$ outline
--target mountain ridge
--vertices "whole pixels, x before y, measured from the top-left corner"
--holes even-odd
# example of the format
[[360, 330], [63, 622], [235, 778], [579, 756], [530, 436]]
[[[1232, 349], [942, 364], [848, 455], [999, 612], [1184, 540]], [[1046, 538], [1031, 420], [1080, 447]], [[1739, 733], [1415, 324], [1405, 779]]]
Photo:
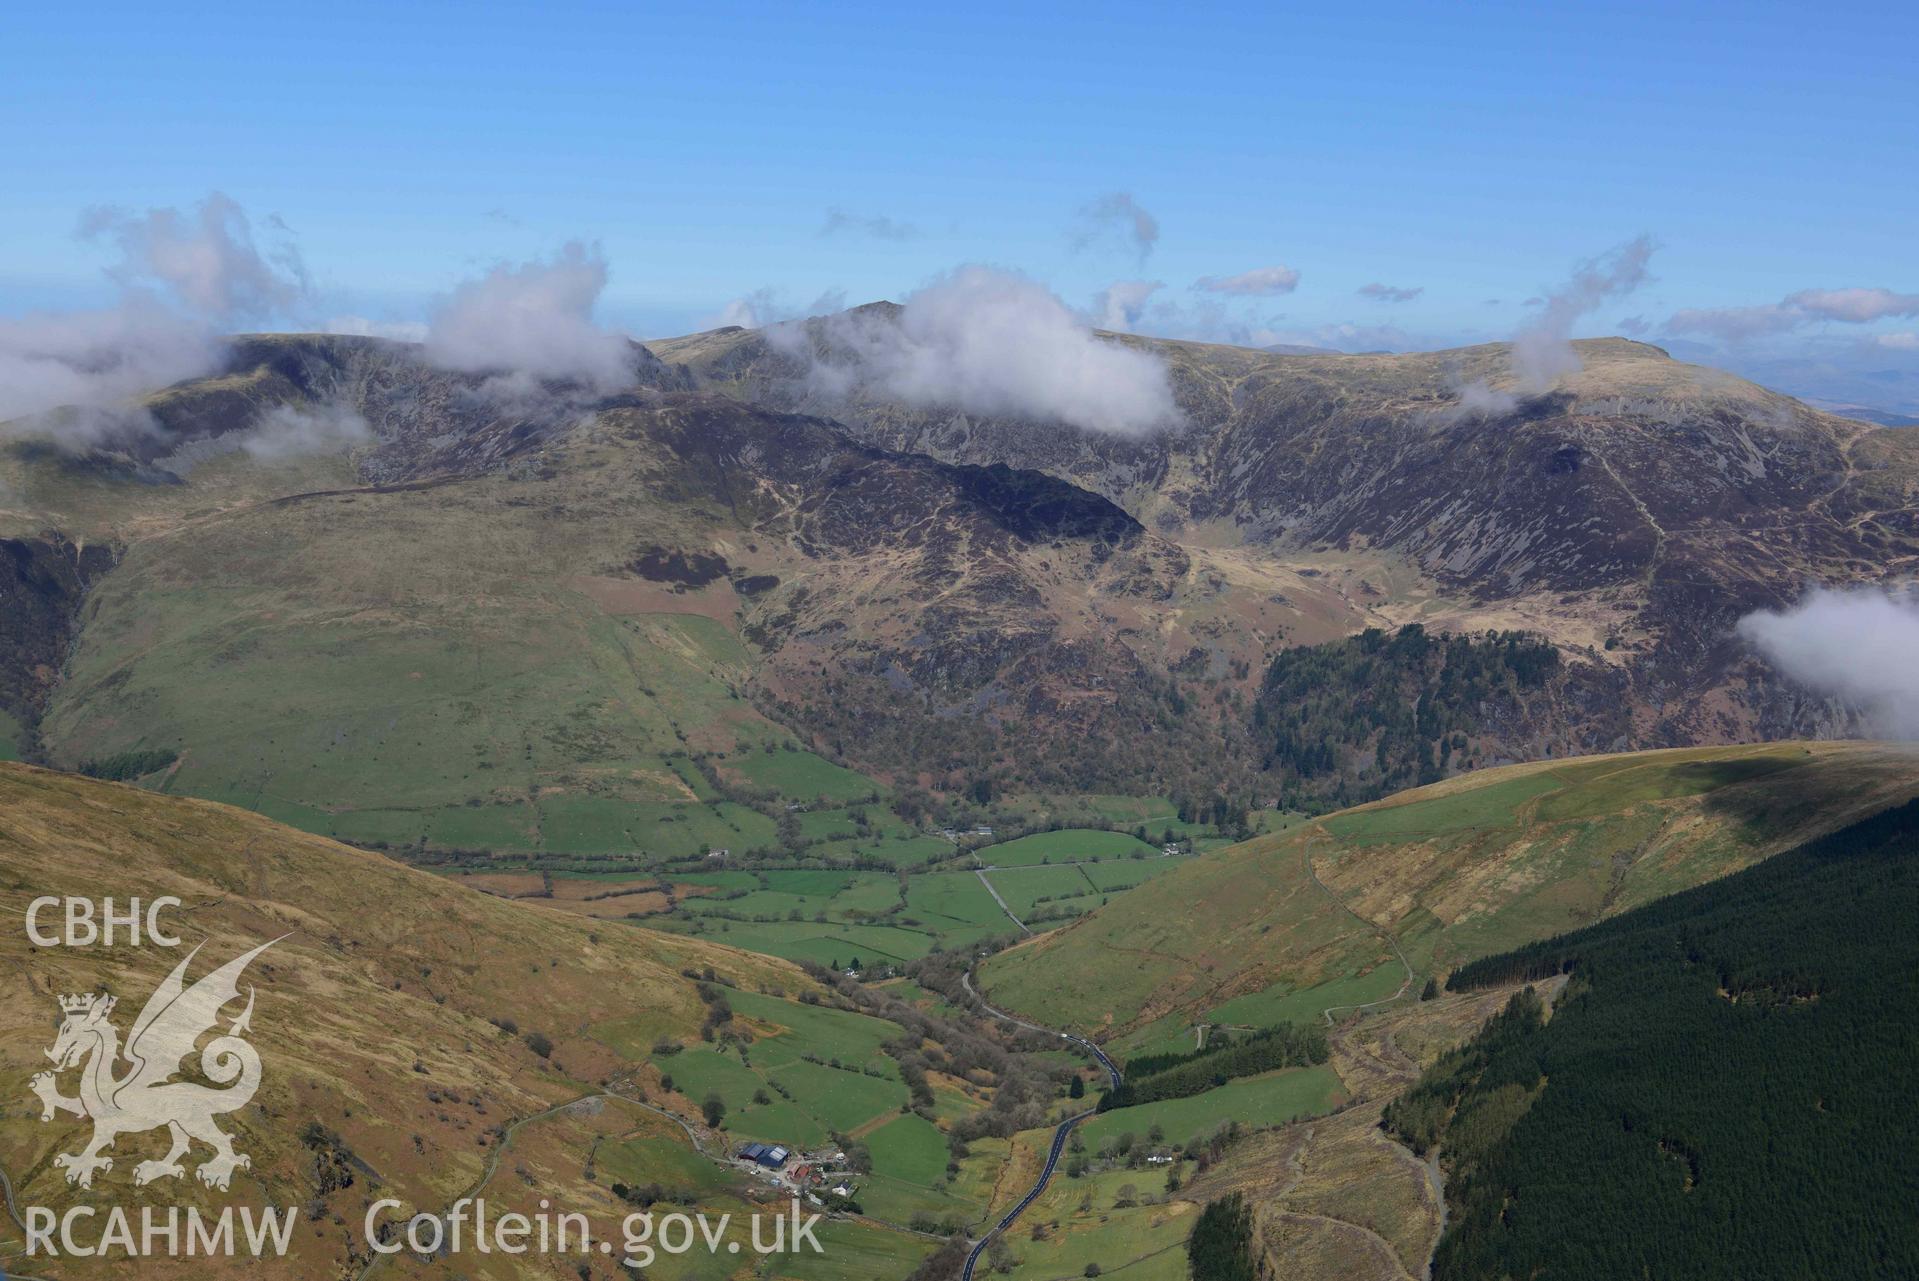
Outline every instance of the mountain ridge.
[[[229, 520], [244, 505], [342, 490], [339, 517], [357, 521], [350, 488], [482, 483], [512, 505], [556, 502], [571, 455], [605, 466], [604, 443], [630, 428], [664, 500], [703, 512], [672, 546], [705, 557], [719, 525], [771, 520], [796, 560], [734, 576], [781, 581], [752, 594], [674, 584], [647, 612], [685, 605], [732, 628], [754, 655], [747, 684], [764, 712], [841, 760], [935, 782], [980, 768], [1130, 788], [1213, 771], [1226, 791], [1249, 799], [1279, 791], [1247, 773], [1246, 713], [1273, 652], [1416, 622], [1437, 632], [1524, 631], [1543, 636], [1615, 694], [1624, 719], [1589, 699], [1564, 701], [1484, 758], [1855, 732], [1858, 711], [1786, 684], [1731, 634], [1740, 615], [1788, 601], [1806, 581], [1878, 581], [1919, 563], [1919, 438], [1845, 421], [1627, 339], [1575, 343], [1585, 367], [1557, 390], [1485, 416], [1462, 412], [1459, 388], [1502, 383], [1510, 349], [1498, 344], [1420, 355], [1276, 355], [1243, 348], [1110, 337], [1165, 360], [1187, 425], [1141, 440], [902, 404], [861, 386], [829, 399], [809, 383], [788, 339], [736, 328], [635, 347], [635, 385], [610, 395], [559, 383], [494, 396], [486, 376], [431, 369], [408, 345], [363, 338], [263, 335], [237, 339], [226, 373], [163, 390], [147, 402], [158, 424], [131, 470], [109, 456], [0, 451], [0, 480], [15, 497], [0, 534], [134, 548], [184, 521]], [[370, 439], [274, 470], [235, 451], [269, 410], [336, 404], [364, 417]], [[976, 515], [1025, 551], [973, 559], [958, 526]], [[1070, 727], [1071, 752], [1048, 756], [1007, 730], [1052, 719]], [[1178, 725], [1220, 742], [1203, 770], [1158, 741]], [[605, 560], [563, 571], [606, 597]], [[901, 484], [955, 496], [917, 512]], [[598, 498], [563, 520], [609, 520], [615, 508]], [[897, 306], [855, 309], [862, 323], [896, 323]], [[905, 545], [918, 563], [907, 576], [881, 569]], [[827, 347], [834, 321], [791, 327]]]

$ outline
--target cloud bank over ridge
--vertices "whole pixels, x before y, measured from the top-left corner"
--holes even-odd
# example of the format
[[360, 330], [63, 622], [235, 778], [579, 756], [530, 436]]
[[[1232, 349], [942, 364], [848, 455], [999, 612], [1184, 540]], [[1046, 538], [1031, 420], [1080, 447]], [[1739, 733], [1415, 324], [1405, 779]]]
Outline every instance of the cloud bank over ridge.
[[767, 331], [776, 348], [807, 363], [814, 389], [830, 396], [846, 395], [862, 384], [913, 405], [950, 408], [969, 414], [1061, 422], [1090, 431], [1137, 437], [1180, 421], [1165, 364], [1154, 354], [1096, 336], [1084, 320], [1045, 287], [1016, 273], [968, 265], [908, 296], [895, 317], [853, 311], [822, 321], [825, 351], [814, 348], [808, 327], [790, 323]]

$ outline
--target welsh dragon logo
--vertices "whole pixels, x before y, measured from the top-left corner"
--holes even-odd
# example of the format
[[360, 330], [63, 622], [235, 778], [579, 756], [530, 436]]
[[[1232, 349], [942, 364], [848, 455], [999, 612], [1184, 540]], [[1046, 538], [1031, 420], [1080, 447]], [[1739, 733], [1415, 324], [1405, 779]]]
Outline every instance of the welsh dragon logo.
[[[249, 986], [245, 1008], [199, 1052], [200, 1071], [220, 1089], [190, 1081], [172, 1081], [203, 1034], [215, 1027], [223, 1008], [240, 996], [238, 981], [247, 967], [271, 942], [254, 948], [188, 986], [184, 975], [199, 950], [196, 946], [155, 991], [138, 1014], [122, 1049], [119, 1031], [110, 1020], [117, 1001], [111, 996], [88, 994], [61, 997], [62, 1024], [47, 1057], [56, 1067], [33, 1076], [29, 1086], [43, 1104], [43, 1123], [61, 1111], [94, 1121], [93, 1138], [82, 1151], [53, 1157], [69, 1184], [90, 1188], [95, 1172], [112, 1170], [113, 1160], [103, 1154], [119, 1135], [167, 1127], [172, 1147], [162, 1159], [141, 1161], [133, 1171], [136, 1185], [185, 1175], [181, 1162], [195, 1139], [215, 1152], [194, 1170], [200, 1183], [225, 1191], [235, 1170], [250, 1168], [251, 1158], [234, 1150], [230, 1137], [215, 1125], [215, 1118], [247, 1105], [262, 1079], [260, 1055], [244, 1037], [250, 1028], [255, 996]], [[58, 1075], [80, 1067], [78, 1097], [59, 1094]], [[131, 1066], [117, 1073], [122, 1059]]]

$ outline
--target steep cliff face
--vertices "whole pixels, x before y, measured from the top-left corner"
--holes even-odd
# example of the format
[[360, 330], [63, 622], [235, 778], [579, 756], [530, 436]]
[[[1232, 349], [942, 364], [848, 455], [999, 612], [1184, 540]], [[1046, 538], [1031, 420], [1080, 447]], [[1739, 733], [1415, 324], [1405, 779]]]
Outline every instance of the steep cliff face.
[[93, 580], [113, 567], [114, 551], [105, 545], [78, 545], [52, 532], [36, 537], [0, 538], [0, 710], [31, 731], [58, 677], [76, 627], [86, 589]]

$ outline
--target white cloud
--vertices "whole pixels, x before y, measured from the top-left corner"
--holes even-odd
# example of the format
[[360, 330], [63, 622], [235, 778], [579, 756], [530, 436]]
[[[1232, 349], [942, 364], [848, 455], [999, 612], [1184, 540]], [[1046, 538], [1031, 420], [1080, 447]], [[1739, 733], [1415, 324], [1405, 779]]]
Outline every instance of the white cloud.
[[1919, 352], [1919, 332], [1906, 331], [1877, 335], [1874, 341], [1878, 346], [1900, 352]]
[[608, 265], [597, 247], [569, 241], [551, 260], [496, 265], [480, 278], [461, 283], [433, 316], [424, 338], [424, 354], [431, 363], [453, 370], [582, 383], [606, 393], [631, 384], [634, 378], [635, 356], [626, 336], [598, 327], [591, 314], [608, 278]]
[[301, 407], [282, 405], [269, 410], [252, 429], [239, 438], [239, 447], [259, 460], [272, 462], [316, 454], [337, 452], [372, 441], [373, 433], [365, 419], [355, 411], [342, 406]]
[[243, 210], [229, 198], [215, 191], [194, 210], [154, 209], [138, 215], [111, 209], [92, 210], [82, 221], [81, 235], [116, 245], [120, 255], [106, 272], [121, 288], [114, 307], [87, 311], [32, 314], [0, 322], [0, 421], [43, 415], [58, 408], [69, 412], [14, 427], [16, 431], [48, 432], [58, 443], [77, 448], [112, 442], [152, 429], [148, 415], [127, 403], [132, 397], [216, 369], [221, 355], [220, 329], [239, 322], [263, 320], [306, 298], [305, 274], [290, 244], [262, 253]]
[[1740, 620], [1736, 631], [1790, 679], [1863, 707], [1875, 718], [1879, 731], [1904, 739], [1919, 738], [1919, 625], [1919, 601], [1910, 590], [1895, 592], [1872, 588], [1837, 590], [1817, 588], [1788, 611], [1757, 611]]
[[1784, 304], [1797, 308], [1812, 317], [1861, 324], [1893, 317], [1919, 317], [1919, 294], [1900, 294], [1884, 288], [1854, 288], [1802, 290], [1788, 297]]
[[1093, 321], [1096, 327], [1109, 331], [1134, 332], [1140, 321], [1151, 296], [1163, 287], [1161, 281], [1116, 281], [1094, 297]]
[[1732, 343], [1743, 343], [1760, 338], [1779, 335], [1822, 320], [1861, 325], [1892, 318], [1919, 316], [1919, 294], [1903, 294], [1880, 287], [1799, 290], [1776, 303], [1734, 307], [1681, 309], [1664, 325], [1667, 332], [1676, 334], [1697, 333]]
[[245, 429], [174, 443], [162, 456], [167, 469], [183, 475], [212, 459], [242, 453], [270, 465], [317, 455], [343, 454], [359, 446], [373, 444], [377, 437], [364, 417], [344, 404], [327, 403], [308, 405], [278, 404], [259, 414]]
[[981, 266], [967, 266], [908, 297], [895, 319], [854, 312], [829, 319], [825, 332], [832, 355], [817, 357], [803, 328], [794, 324], [769, 331], [770, 340], [789, 354], [811, 361], [816, 389], [838, 395], [859, 381], [890, 397], [915, 405], [952, 408], [969, 414], [1061, 422], [1088, 430], [1138, 436], [1180, 421], [1166, 369], [1159, 357], [1094, 335], [1081, 318], [1044, 287], [1024, 277]]
[[54, 428], [56, 436], [78, 446], [90, 445], [115, 432], [115, 417], [131, 424], [142, 416], [130, 409], [107, 416], [100, 412], [141, 394], [212, 369], [218, 361], [218, 342], [209, 328], [181, 316], [147, 291], [130, 292], [116, 308], [68, 313], [39, 313], [0, 322], [0, 421], [42, 414], [61, 406], [87, 411]]
[[1642, 235], [1578, 265], [1566, 282], [1541, 297], [1528, 300], [1526, 305], [1540, 308], [1539, 313], [1513, 338], [1511, 358], [1513, 389], [1496, 388], [1483, 379], [1459, 385], [1455, 403], [1435, 416], [1437, 421], [1452, 422], [1501, 417], [1516, 411], [1521, 397], [1546, 392], [1565, 375], [1577, 371], [1582, 365], [1571, 343], [1572, 331], [1579, 321], [1607, 302], [1631, 293], [1649, 278], [1648, 265], [1655, 246], [1649, 235]]
[[[760, 307], [755, 305], [755, 295], [747, 295], [729, 301], [721, 310], [711, 328], [738, 327], [757, 330], [769, 322], [763, 319]], [[771, 290], [763, 289], [755, 294], [770, 294]]]
[[1084, 249], [1111, 232], [1116, 232], [1135, 252], [1142, 263], [1151, 253], [1161, 236], [1157, 218], [1141, 206], [1129, 192], [1119, 191], [1107, 194], [1091, 202], [1081, 210], [1078, 229], [1074, 236], [1075, 249]]
[[786, 302], [782, 291], [772, 287], [763, 287], [727, 303], [708, 327], [715, 328], [733, 326], [758, 329], [790, 320], [830, 314], [846, 309], [845, 291], [835, 289], [825, 290], [802, 308]]
[[1806, 315], [1783, 304], [1764, 304], [1743, 307], [1683, 309], [1674, 313], [1663, 326], [1666, 332], [1676, 334], [1697, 333], [1723, 341], [1738, 343], [1760, 337], [1786, 332], [1806, 322]]
[[[110, 241], [119, 247], [121, 260], [109, 273], [129, 288], [156, 286], [202, 317], [225, 323], [270, 317], [300, 300], [307, 292], [307, 275], [297, 250], [287, 242], [266, 253], [256, 244], [249, 219], [236, 201], [215, 190], [190, 215], [174, 208], [154, 208], [137, 215], [112, 207], [97, 207], [82, 215], [81, 234], [86, 238]], [[277, 217], [269, 223], [284, 231]]]
[[1250, 270], [1233, 276], [1225, 277], [1206, 276], [1196, 281], [1193, 288], [1202, 291], [1242, 296], [1275, 296], [1290, 293], [1297, 288], [1301, 277], [1296, 269], [1281, 265]]
[[1576, 371], [1582, 366], [1569, 341], [1578, 321], [1607, 301], [1629, 294], [1649, 278], [1648, 265], [1655, 246], [1649, 235], [1643, 235], [1577, 266], [1569, 279], [1538, 302], [1542, 312], [1514, 338], [1513, 355], [1514, 376], [1522, 393], [1536, 393], [1548, 390], [1563, 376]]
[[1459, 387], [1456, 405], [1442, 417], [1449, 421], [1471, 420], [1502, 417], [1515, 411], [1518, 406], [1518, 398], [1511, 393], [1493, 388], [1482, 379]]

